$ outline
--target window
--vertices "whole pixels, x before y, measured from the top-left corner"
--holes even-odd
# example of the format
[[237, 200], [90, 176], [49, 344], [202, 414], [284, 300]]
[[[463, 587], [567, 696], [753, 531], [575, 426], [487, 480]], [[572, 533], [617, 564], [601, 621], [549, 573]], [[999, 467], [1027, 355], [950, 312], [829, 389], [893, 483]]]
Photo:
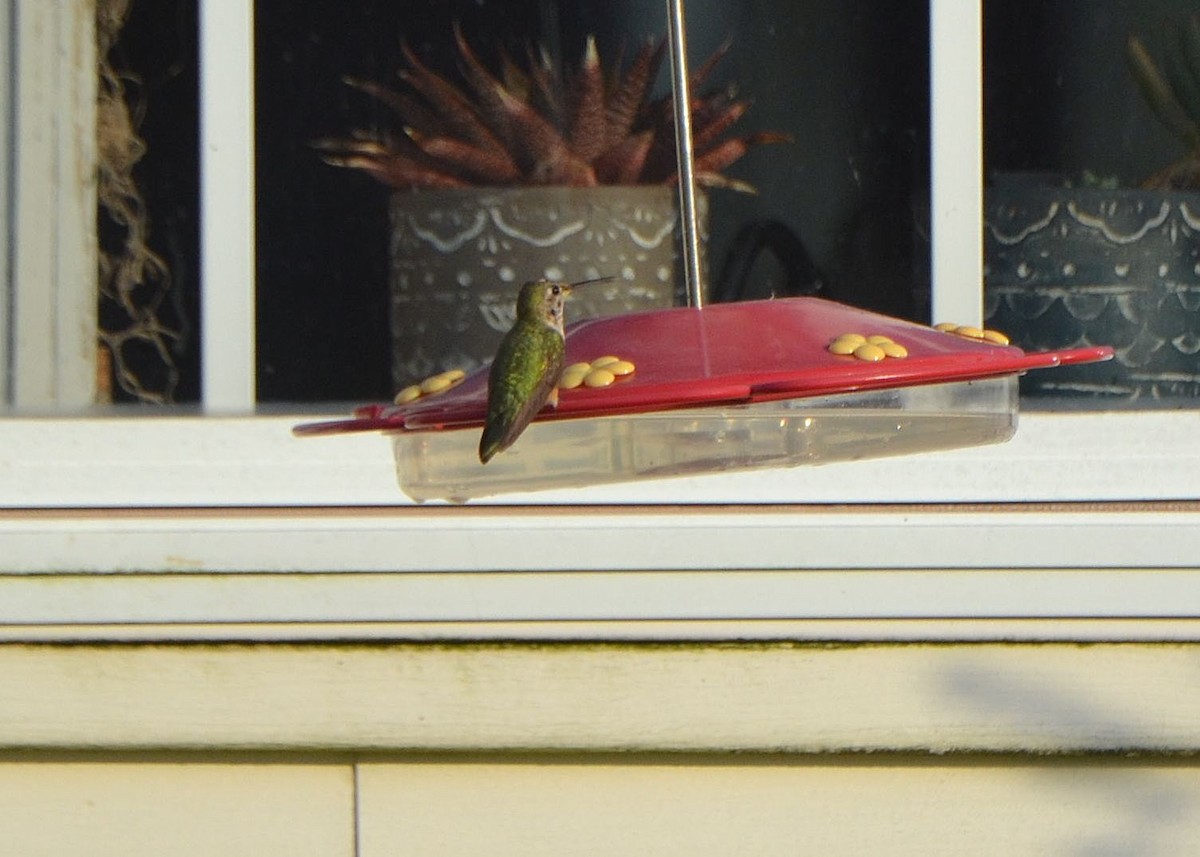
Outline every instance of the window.
[[[1196, 614], [1192, 574], [1134, 570], [1188, 567], [1196, 548], [1195, 412], [1029, 414], [1015, 440], [1006, 445], [816, 468], [722, 475], [511, 497], [463, 508], [411, 508], [395, 487], [388, 441], [377, 436], [295, 441], [289, 427], [316, 412], [343, 412], [343, 405], [253, 407], [255, 380], [255, 274], [271, 263], [254, 244], [251, 17], [247, 6], [201, 4], [200, 73], [203, 193], [202, 272], [202, 402], [209, 416], [101, 414], [72, 418], [21, 413], [0, 423], [0, 492], [6, 620], [12, 628], [40, 624], [96, 629], [252, 623], [256, 629], [364, 623], [357, 633], [400, 622], [452, 623], [456, 633], [488, 633], [470, 622], [770, 620], [896, 618], [1191, 616]], [[938, 315], [968, 320], [978, 313], [980, 176], [979, 90], [962, 83], [980, 78], [978, 13], [959, 2], [938, 0], [930, 5], [932, 301]], [[41, 55], [27, 28], [31, 15], [54, 15], [58, 34], [78, 23], [79, 10], [64, 4], [17, 4], [8, 47], [25, 62]], [[62, 165], [33, 171], [20, 121], [10, 145], [9, 184], [74, 188]], [[49, 211], [26, 221], [24, 211], [5, 226], [23, 255], [44, 225], [61, 246], [71, 238], [71, 225]], [[45, 102], [20, 74], [9, 82], [21, 112]], [[71, 100], [70, 68], [50, 90]], [[978, 509], [977, 503], [1045, 505]], [[1077, 567], [1107, 569], [1095, 577], [1077, 574]], [[258, 304], [258, 324], [277, 296]], [[259, 158], [271, 152], [259, 136]]]
[[1187, 136], [1192, 133], [1194, 71], [1184, 58], [1193, 35], [1190, 5], [1168, 2], [1114, 4], [1099, 16], [1086, 4], [986, 3], [985, 98], [987, 313], [989, 323], [1008, 331], [1023, 347], [1040, 350], [1103, 340], [1117, 349], [1116, 359], [1106, 364], [1033, 374], [1021, 380], [1027, 407], [1120, 408], [1196, 407], [1196, 298], [1195, 181]]

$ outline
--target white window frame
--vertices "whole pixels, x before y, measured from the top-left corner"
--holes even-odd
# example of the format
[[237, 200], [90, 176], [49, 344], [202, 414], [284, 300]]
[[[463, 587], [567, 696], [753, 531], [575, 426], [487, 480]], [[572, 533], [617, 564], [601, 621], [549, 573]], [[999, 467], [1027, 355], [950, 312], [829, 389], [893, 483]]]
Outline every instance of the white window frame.
[[3, 0], [0, 11], [0, 103], [5, 106], [4, 128], [0, 136], [0, 265], [0, 400], [22, 409], [81, 408], [95, 400], [97, 353], [96, 299], [93, 284], [96, 276], [96, 107], [94, 3], [83, 0]]
[[[396, 488], [389, 442], [378, 435], [299, 440], [289, 434], [294, 422], [335, 414], [253, 412], [253, 70], [250, 3], [202, 3], [203, 221], [205, 416], [19, 416], [0, 421], [0, 639], [32, 637], [215, 636], [595, 636], [1046, 637], [1196, 637], [1200, 610], [1200, 460], [1198, 411], [1026, 415], [1015, 439], [1005, 445], [797, 469], [707, 476], [506, 497], [465, 507], [415, 507]], [[979, 315], [981, 178], [979, 5], [936, 0], [932, 4], [934, 307], [938, 316], [969, 320]], [[16, 247], [22, 247], [29, 227], [10, 221]], [[61, 1], [77, 15], [88, 4]]]

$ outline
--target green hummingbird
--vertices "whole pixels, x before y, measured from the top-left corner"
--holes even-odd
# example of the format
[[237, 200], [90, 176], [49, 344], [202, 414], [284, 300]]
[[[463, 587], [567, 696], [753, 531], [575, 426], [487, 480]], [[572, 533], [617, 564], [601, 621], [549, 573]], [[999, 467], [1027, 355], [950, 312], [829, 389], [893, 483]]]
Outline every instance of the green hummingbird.
[[485, 464], [497, 453], [509, 448], [546, 404], [557, 407], [559, 383], [563, 368], [565, 349], [564, 317], [566, 300], [575, 288], [588, 284], [612, 282], [615, 277], [605, 276], [573, 283], [558, 282], [545, 279], [525, 283], [520, 290], [516, 304], [516, 321], [501, 342], [489, 371], [487, 413], [479, 447], [479, 460]]
[[479, 447], [479, 460], [485, 464], [496, 454], [510, 447], [547, 402], [557, 407], [557, 387], [563, 368], [565, 349], [564, 326], [564, 304], [572, 289], [572, 284], [542, 280], [524, 283], [520, 290], [516, 306], [516, 322], [501, 341], [489, 372], [487, 413]]

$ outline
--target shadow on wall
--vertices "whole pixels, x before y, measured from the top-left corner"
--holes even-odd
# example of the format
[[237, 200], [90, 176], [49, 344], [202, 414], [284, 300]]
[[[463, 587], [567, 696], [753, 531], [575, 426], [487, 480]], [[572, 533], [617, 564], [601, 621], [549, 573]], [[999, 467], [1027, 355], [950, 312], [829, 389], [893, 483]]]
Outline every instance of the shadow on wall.
[[[1003, 667], [988, 668], [976, 655], [939, 675], [939, 695], [946, 699], [947, 709], [969, 711], [974, 719], [985, 718], [999, 734], [1020, 735], [1023, 747], [1079, 748], [1077, 752], [1127, 755], [1130, 747], [1143, 751], [1158, 736], [1169, 747], [1172, 727], [1153, 715], [1154, 706], [1142, 707], [1148, 700], [1130, 699], [1126, 711], [1113, 710], [1111, 689], [1106, 695], [1101, 688], [1113, 686], [1110, 682], [1084, 680], [1073, 686], [1050, 674], [1038, 675]], [[1118, 778], [1098, 765], [1093, 773], [1080, 771], [1079, 759], [1074, 757], [1070, 766], [1040, 765], [1027, 772], [1065, 793], [1086, 793], [1086, 804], [1097, 808], [1096, 817], [1104, 817], [1106, 824], [1090, 831], [1083, 841], [1064, 842], [1060, 853], [1068, 857], [1115, 857], [1136, 854], [1145, 857], [1175, 855], [1179, 835], [1171, 827], [1182, 823], [1194, 807], [1194, 796], [1172, 787], [1169, 780], [1134, 770], [1123, 770]], [[1192, 671], [1200, 672], [1199, 662]]]

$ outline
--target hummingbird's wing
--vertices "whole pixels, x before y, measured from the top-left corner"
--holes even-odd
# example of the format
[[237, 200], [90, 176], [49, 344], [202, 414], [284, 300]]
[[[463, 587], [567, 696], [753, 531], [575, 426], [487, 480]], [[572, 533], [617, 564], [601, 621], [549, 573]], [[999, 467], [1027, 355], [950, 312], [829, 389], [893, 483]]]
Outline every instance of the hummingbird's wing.
[[497, 453], [510, 447], [545, 405], [560, 380], [564, 357], [563, 341], [552, 331], [547, 331], [557, 338], [557, 342], [552, 341], [539, 343], [529, 339], [505, 341], [498, 352], [489, 377], [489, 397], [488, 412], [479, 447], [480, 460], [485, 463]]

